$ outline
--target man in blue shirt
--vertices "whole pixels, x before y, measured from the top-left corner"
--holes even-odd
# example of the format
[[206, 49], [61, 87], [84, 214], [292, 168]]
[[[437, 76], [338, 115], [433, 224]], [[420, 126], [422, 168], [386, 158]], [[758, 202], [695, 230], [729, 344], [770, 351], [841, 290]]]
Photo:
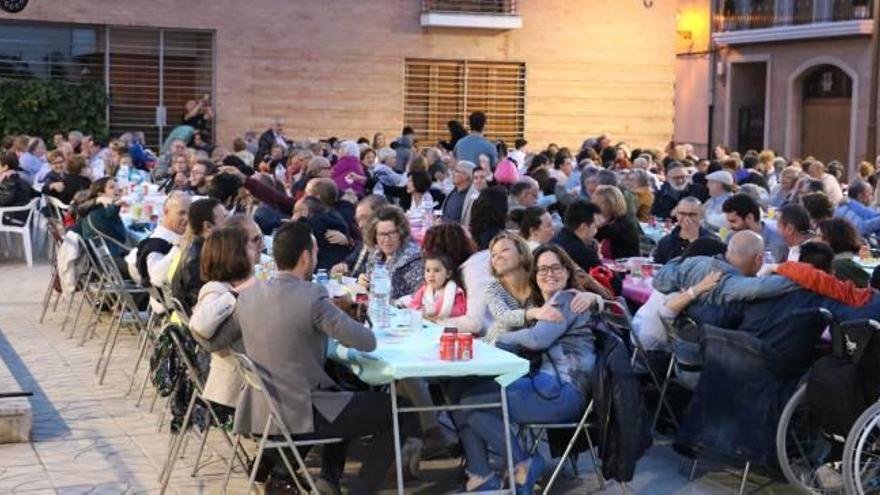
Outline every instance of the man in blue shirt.
[[462, 138], [456, 143], [454, 150], [454, 155], [458, 160], [479, 163], [479, 155], [484, 154], [488, 156], [490, 161], [490, 165], [493, 169], [498, 161], [497, 151], [494, 145], [486, 139], [482, 135], [486, 122], [486, 115], [482, 112], [472, 112], [469, 117], [469, 123], [470, 131], [469, 135]]
[[473, 175], [475, 168], [474, 162], [464, 161], [459, 161], [453, 168], [452, 182], [455, 187], [447, 196], [442, 207], [442, 218], [444, 222], [456, 222], [465, 225], [469, 225], [471, 209], [474, 201], [479, 194], [473, 186]]

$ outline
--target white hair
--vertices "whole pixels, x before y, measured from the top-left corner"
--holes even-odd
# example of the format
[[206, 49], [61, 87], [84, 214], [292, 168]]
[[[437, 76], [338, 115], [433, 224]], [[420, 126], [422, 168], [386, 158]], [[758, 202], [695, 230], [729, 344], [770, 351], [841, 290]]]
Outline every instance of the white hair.
[[360, 157], [360, 148], [356, 142], [350, 140], [346, 140], [341, 143], [339, 147], [341, 152], [341, 156], [352, 156], [358, 158]]

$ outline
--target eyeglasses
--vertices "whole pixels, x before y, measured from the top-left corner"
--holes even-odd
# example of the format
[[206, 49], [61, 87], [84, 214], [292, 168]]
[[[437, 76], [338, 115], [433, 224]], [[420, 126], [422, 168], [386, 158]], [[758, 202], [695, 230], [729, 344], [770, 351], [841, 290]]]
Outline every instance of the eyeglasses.
[[698, 217], [700, 214], [697, 212], [683, 212], [681, 211], [676, 213], [677, 216], [687, 217], [694, 218]]
[[392, 231], [388, 232], [377, 232], [377, 238], [389, 239], [395, 239], [399, 237], [400, 233], [397, 231]]
[[682, 181], [686, 180], [687, 177], [683, 175], [681, 176], [670, 176], [667, 178], [671, 181], [674, 181], [679, 182], [677, 181]]
[[565, 271], [565, 267], [560, 264], [554, 264], [556, 265], [543, 266], [539, 266], [536, 271], [537, 271], [537, 275], [542, 276], [546, 276], [550, 274], [557, 275], [562, 273]]

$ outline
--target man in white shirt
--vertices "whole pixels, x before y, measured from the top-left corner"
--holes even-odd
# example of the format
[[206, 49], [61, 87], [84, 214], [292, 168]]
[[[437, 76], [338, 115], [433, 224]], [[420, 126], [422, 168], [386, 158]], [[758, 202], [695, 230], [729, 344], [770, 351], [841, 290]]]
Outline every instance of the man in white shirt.
[[[150, 236], [139, 243], [137, 249], [132, 250], [126, 258], [130, 273], [138, 274], [132, 278], [139, 278], [141, 285], [147, 287], [151, 285], [157, 287], [169, 284], [168, 273], [173, 260], [179, 251], [182, 240], [188, 224], [188, 212], [192, 199], [188, 193], [177, 191], [169, 195], [165, 203], [161, 222]], [[161, 311], [161, 305], [156, 301], [151, 300], [154, 310]]]
[[777, 223], [777, 229], [785, 244], [788, 249], [787, 254], [784, 260], [777, 258], [781, 261], [799, 261], [800, 255], [800, 246], [812, 239], [812, 233], [810, 219], [808, 212], [804, 207], [798, 204], [789, 204], [782, 208]]

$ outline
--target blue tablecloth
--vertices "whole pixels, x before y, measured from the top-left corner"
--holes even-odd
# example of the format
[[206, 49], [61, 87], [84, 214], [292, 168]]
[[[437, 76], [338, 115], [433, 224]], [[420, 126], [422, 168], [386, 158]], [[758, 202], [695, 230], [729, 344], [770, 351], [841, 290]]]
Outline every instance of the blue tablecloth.
[[405, 319], [405, 311], [392, 318], [392, 330], [377, 332], [378, 345], [375, 351], [367, 353], [354, 350], [333, 342], [328, 351], [329, 357], [346, 365], [364, 382], [373, 385], [385, 384], [397, 379], [437, 377], [494, 376], [499, 384], [506, 386], [529, 372], [529, 362], [515, 355], [484, 343], [478, 339], [474, 340], [474, 358], [467, 361], [444, 361], [439, 359], [439, 339], [444, 328], [426, 321], [421, 330], [407, 331], [401, 320]]

